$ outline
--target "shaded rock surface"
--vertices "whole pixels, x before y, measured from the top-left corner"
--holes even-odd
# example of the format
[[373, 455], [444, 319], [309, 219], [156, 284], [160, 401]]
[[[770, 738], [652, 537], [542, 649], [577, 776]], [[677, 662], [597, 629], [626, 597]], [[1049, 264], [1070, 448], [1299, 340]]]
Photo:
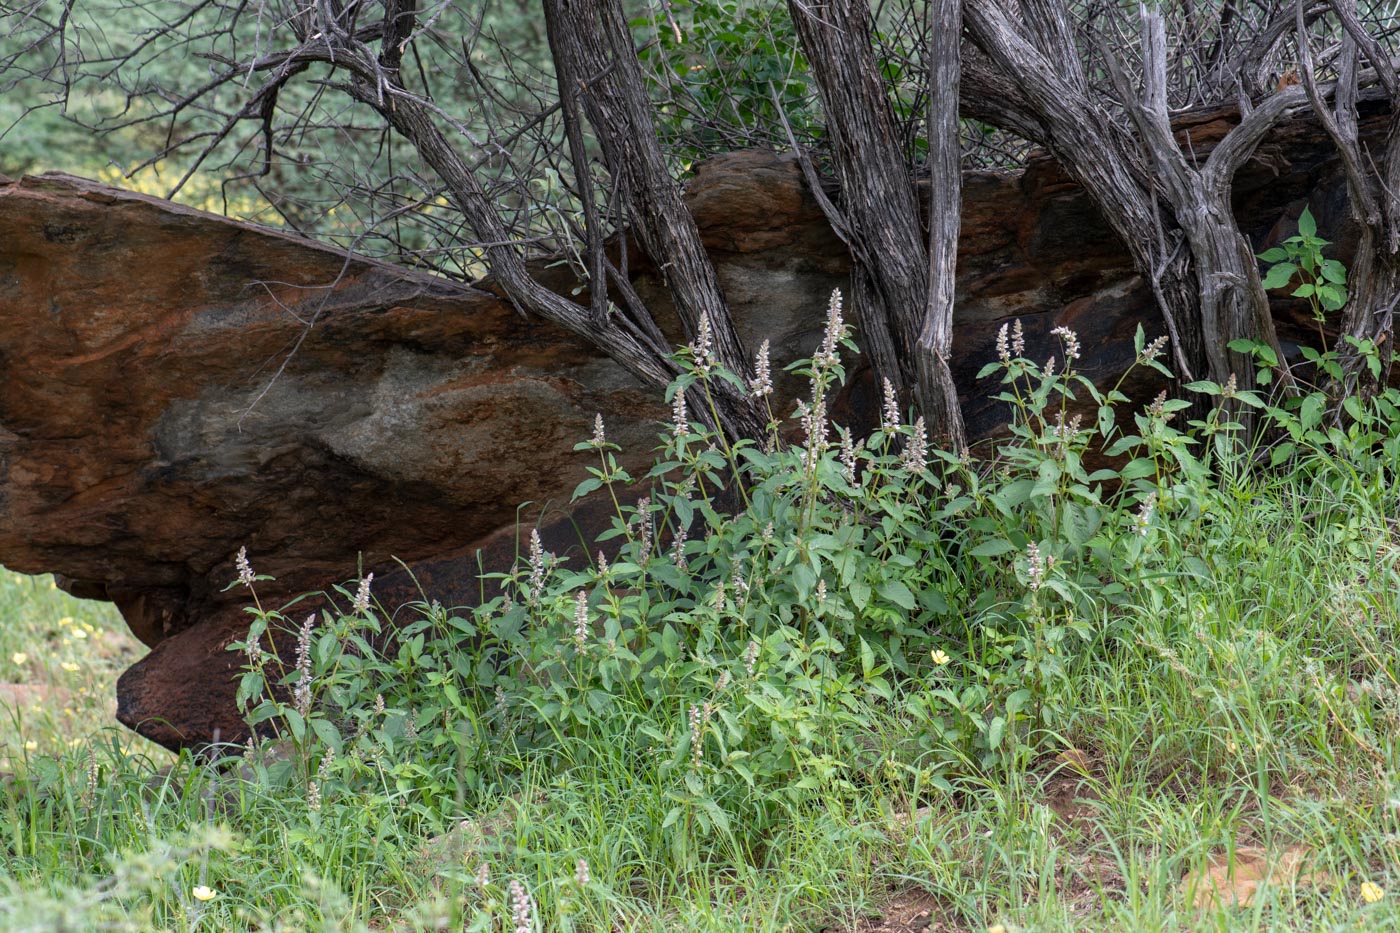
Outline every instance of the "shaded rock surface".
[[[236, 549], [245, 545], [257, 571], [277, 578], [259, 591], [271, 603], [372, 570], [385, 606], [423, 596], [451, 605], [475, 601], [479, 548], [486, 566], [502, 568], [516, 552], [517, 522], [541, 524], [555, 552], [579, 545], [577, 530], [606, 527], [603, 508], [587, 504], [572, 519], [545, 511], [564, 504], [587, 464], [573, 449], [600, 411], [633, 474], [650, 460], [657, 422], [667, 415], [655, 396], [585, 343], [543, 322], [524, 320], [489, 292], [351, 256], [293, 237], [68, 176], [0, 180], [0, 563], [19, 571], [55, 573], [74, 595], [115, 601], [134, 633], [155, 650], [125, 675], [118, 690], [121, 720], [169, 747], [242, 737], [230, 680], [239, 660], [223, 649], [246, 628], [245, 590], [228, 590]], [[989, 438], [1004, 419], [993, 385], [976, 383], [1002, 322], [1021, 317], [1033, 356], [1057, 354], [1048, 332], [1061, 324], [1077, 330], [1086, 349], [1083, 370], [1099, 381], [1116, 379], [1132, 360], [1131, 335], [1141, 323], [1152, 337], [1162, 330], [1149, 290], [1087, 198], [1049, 160], [1036, 160], [1022, 173], [970, 173], [966, 176], [953, 364], [972, 437]], [[846, 286], [849, 260], [788, 157], [744, 151], [701, 164], [687, 194], [749, 346], [767, 337], [781, 362], [808, 355], [816, 344], [829, 292]], [[1301, 119], [1278, 129], [1236, 181], [1236, 210], [1259, 248], [1290, 235], [1306, 202], [1347, 261], [1356, 234], [1346, 224], [1346, 191], [1329, 145], [1315, 124]], [[1198, 153], [1206, 152], [1235, 118], [1217, 111], [1185, 119], [1181, 131]], [[866, 422], [877, 409], [871, 380], [856, 377], [837, 409], [848, 422]], [[1285, 303], [1278, 312], [1284, 340], [1306, 342], [1316, 330], [1301, 306]], [[634, 262], [635, 285], [642, 296], [665, 308], [659, 275]], [[1138, 398], [1160, 387], [1143, 381], [1126, 386]], [[1384, 115], [1363, 115], [1374, 133]]]

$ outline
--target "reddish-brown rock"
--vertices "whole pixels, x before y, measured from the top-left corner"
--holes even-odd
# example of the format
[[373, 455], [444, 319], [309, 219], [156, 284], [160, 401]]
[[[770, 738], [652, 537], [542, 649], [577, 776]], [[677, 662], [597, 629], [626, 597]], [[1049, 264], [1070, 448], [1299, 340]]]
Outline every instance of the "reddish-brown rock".
[[[394, 577], [395, 558], [408, 562], [429, 596], [451, 605], [476, 594], [474, 551], [485, 545], [497, 564], [514, 553], [517, 518], [533, 523], [547, 504], [563, 505], [586, 465], [571, 446], [589, 435], [597, 411], [633, 468], [648, 460], [661, 410], [655, 398], [590, 346], [548, 325], [523, 320], [490, 293], [361, 259], [278, 233], [66, 176], [0, 180], [0, 561], [24, 572], [54, 572], [74, 594], [115, 601], [135, 633], [155, 650], [122, 678], [120, 719], [171, 747], [240, 736], [225, 645], [242, 633], [244, 591], [226, 591], [236, 550], [245, 545], [256, 570], [278, 578], [262, 591], [270, 601], [375, 570], [386, 604], [418, 596], [407, 572]], [[975, 378], [1003, 321], [1023, 318], [1033, 355], [1053, 353], [1048, 331], [1062, 323], [1080, 332], [1091, 376], [1115, 379], [1131, 359], [1131, 336], [1141, 322], [1152, 336], [1161, 331], [1149, 292], [1086, 197], [1049, 162], [1037, 161], [1021, 174], [971, 173], [966, 177], [953, 365], [973, 437], [990, 436], [1005, 415]], [[747, 151], [701, 165], [687, 192], [742, 333], [752, 346], [767, 336], [782, 361], [811, 353], [831, 288], [845, 286], [849, 261], [788, 157]], [[1306, 201], [1346, 257], [1345, 193], [1328, 143], [1314, 125], [1300, 120], [1281, 128], [1239, 176], [1235, 200], [1247, 232], [1261, 245], [1287, 236]], [[1182, 123], [1198, 151], [1212, 145], [1233, 116], [1216, 112]], [[875, 409], [870, 386], [857, 378], [841, 409], [857, 421]], [[656, 274], [634, 256], [636, 288], [648, 301], [666, 305]], [[1284, 306], [1280, 324], [1286, 340], [1307, 340], [1313, 328], [1296, 307]], [[555, 550], [568, 545], [573, 526], [554, 522]]]

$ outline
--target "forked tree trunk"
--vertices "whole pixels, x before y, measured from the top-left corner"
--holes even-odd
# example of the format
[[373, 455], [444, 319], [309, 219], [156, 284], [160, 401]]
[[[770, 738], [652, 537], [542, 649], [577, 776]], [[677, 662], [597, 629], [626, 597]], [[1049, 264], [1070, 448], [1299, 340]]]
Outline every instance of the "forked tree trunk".
[[[745, 381], [752, 370], [696, 225], [668, 168], [651, 114], [652, 108], [625, 15], [618, 0], [544, 0], [545, 22], [563, 100], [578, 95], [638, 239], [659, 269], [688, 336], [694, 340], [700, 332], [702, 320], [708, 322], [717, 360]], [[721, 380], [712, 380], [709, 397], [714, 401], [722, 428], [732, 437], [761, 437], [766, 427], [760, 409], [748, 392]], [[573, 165], [580, 191], [594, 184], [580, 146], [576, 144]], [[573, 107], [565, 108], [566, 121], [577, 118]], [[588, 218], [590, 226], [599, 226], [599, 217]]]
[[[1047, 52], [1062, 53], [1064, 6], [1061, 0], [1025, 0], [1041, 12], [1018, 28], [997, 3], [969, 2], [963, 6], [970, 38], [1014, 85], [1025, 112], [1015, 122], [1041, 135], [1037, 138], [1089, 194], [1129, 250], [1140, 273], [1152, 284], [1173, 342], [1179, 376], [1188, 379], [1208, 378], [1223, 385], [1233, 377], [1240, 389], [1253, 386], [1255, 367], [1249, 356], [1229, 349], [1228, 343], [1245, 337], [1279, 349], [1255, 258], [1230, 209], [1230, 188], [1234, 173], [1252, 153], [1269, 128], [1290, 111], [1305, 104], [1301, 88], [1288, 88], [1242, 114], [1242, 120], [1198, 167], [1188, 161], [1172, 133], [1166, 108], [1165, 39], [1160, 12], [1142, 8], [1145, 83], [1140, 95], [1118, 66], [1113, 49], [1102, 50], [1115, 86], [1115, 99], [1097, 99], [1073, 68], [1047, 58]], [[1108, 106], [1125, 107], [1137, 132], [1131, 136], [1117, 127]], [[1007, 103], [985, 108], [993, 115]]]
[[959, 399], [948, 362], [952, 349], [956, 262], [962, 205], [961, 168], [961, 138], [958, 107], [961, 78], [961, 0], [930, 0], [925, 52], [925, 70], [929, 82], [928, 163], [930, 174], [928, 288], [923, 322], [916, 349], [916, 374], [921, 407], [935, 436], [942, 435], [953, 450], [960, 450], [966, 443]]
[[[1354, 0], [1332, 0], [1331, 6], [1343, 24], [1344, 35], [1338, 61], [1333, 106], [1327, 106], [1324, 91], [1316, 83], [1308, 34], [1300, 9], [1297, 19], [1301, 76], [1313, 108], [1337, 148], [1346, 174], [1352, 215], [1363, 231], [1350, 275], [1349, 296], [1341, 326], [1342, 342], [1338, 348], [1343, 370], [1342, 384], [1333, 388], [1338, 396], [1371, 396], [1388, 381], [1393, 355], [1395, 310], [1400, 300], [1400, 78], [1384, 49], [1362, 27], [1356, 17]], [[1391, 116], [1386, 140], [1379, 159], [1363, 151], [1359, 141], [1357, 103], [1363, 53], [1391, 101]], [[1373, 369], [1366, 357], [1374, 352], [1378, 365]]]
[[1288, 88], [1270, 97], [1258, 107], [1241, 113], [1241, 120], [1198, 167], [1187, 160], [1173, 134], [1167, 112], [1166, 35], [1160, 10], [1142, 7], [1142, 32], [1144, 85], [1140, 99], [1134, 93], [1110, 51], [1104, 55], [1120, 98], [1125, 101], [1174, 219], [1183, 232], [1198, 282], [1198, 316], [1208, 374], [1218, 383], [1232, 379], [1240, 390], [1255, 387], [1255, 363], [1248, 353], [1230, 347], [1237, 340], [1261, 341], [1279, 358], [1283, 358], [1253, 250], [1237, 224], [1230, 202], [1233, 178], [1271, 127], [1287, 114], [1306, 105], [1302, 88]]
[[878, 373], [919, 404], [933, 434], [956, 448], [965, 443], [962, 416], [947, 360], [951, 347], [952, 290], [960, 205], [960, 171], [956, 114], [958, 5], [954, 0], [940, 0], [934, 5], [935, 33], [928, 50], [929, 65], [953, 81], [931, 101], [930, 124], [933, 182], [932, 214], [927, 250], [913, 174], [900, 148], [892, 110], [870, 38], [871, 18], [867, 0], [789, 0], [789, 11], [816, 82], [833, 145], [832, 157], [842, 194], [842, 210], [832, 223], [842, 232], [852, 252], [858, 321]]

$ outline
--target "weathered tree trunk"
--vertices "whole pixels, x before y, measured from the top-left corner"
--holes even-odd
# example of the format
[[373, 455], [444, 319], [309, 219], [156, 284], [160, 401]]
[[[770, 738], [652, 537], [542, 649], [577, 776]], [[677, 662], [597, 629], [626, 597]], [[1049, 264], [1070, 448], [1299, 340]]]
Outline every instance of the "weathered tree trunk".
[[1241, 113], [1241, 122], [1218, 144], [1200, 168], [1189, 163], [1173, 135], [1167, 111], [1166, 36], [1160, 11], [1142, 8], [1145, 87], [1139, 100], [1110, 52], [1105, 55], [1120, 98], [1125, 102], [1162, 186], [1161, 193], [1185, 235], [1198, 283], [1198, 314], [1208, 372], [1215, 381], [1223, 383], [1232, 376], [1239, 389], [1252, 389], [1255, 383], [1255, 365], [1249, 354], [1229, 348], [1233, 341], [1243, 339], [1263, 341], [1281, 361], [1283, 357], [1253, 251], [1233, 216], [1230, 199], [1233, 177], [1275, 122], [1306, 103], [1301, 88], [1289, 88], [1267, 99], [1261, 106]]
[[[1132, 140], [1127, 138], [1101, 104], [1062, 76], [1062, 66], [1052, 63], [1017, 30], [998, 4], [965, 1], [962, 9], [968, 35], [987, 64], [978, 68], [976, 87], [964, 87], [963, 108], [980, 118], [1022, 134], [1043, 147], [1085, 188], [1133, 257], [1136, 266], [1153, 286], [1172, 336], [1180, 376], [1191, 378], [1204, 370], [1204, 351], [1194, 311], [1196, 289], [1191, 267], [1179, 246], [1156, 202], [1148, 173]], [[998, 78], [1008, 81], [1015, 94], [1000, 93]], [[976, 90], [997, 95], [984, 102]]]
[[960, 450], [966, 443], [960, 404], [948, 361], [951, 354], [957, 248], [961, 222], [961, 138], [958, 111], [961, 33], [961, 0], [931, 0], [924, 67], [929, 79], [928, 164], [930, 171], [928, 297], [916, 350], [918, 384], [921, 407], [935, 435], [944, 435], [952, 450]]
[[[1318, 118], [1338, 150], [1346, 174], [1352, 214], [1363, 231], [1349, 279], [1349, 299], [1340, 329], [1343, 339], [1337, 349], [1342, 361], [1343, 380], [1334, 390], [1339, 396], [1371, 396], [1387, 381], [1393, 356], [1394, 314], [1400, 299], [1400, 110], [1400, 78], [1384, 50], [1356, 19], [1354, 0], [1331, 0], [1331, 5], [1343, 24], [1344, 34], [1337, 67], [1338, 73], [1332, 108], [1327, 106], [1323, 89], [1316, 84], [1309, 37], [1301, 8], [1296, 12], [1302, 82]], [[1386, 142], [1379, 160], [1362, 151], [1358, 136], [1357, 100], [1359, 95], [1360, 62], [1363, 52], [1391, 100], [1392, 112]], [[1366, 360], [1373, 352], [1379, 365], [1373, 370]]]
[[[952, 272], [955, 260], [960, 184], [956, 114], [956, 80], [931, 105], [930, 132], [939, 135], [932, 204], [931, 251], [926, 250], [913, 174], [899, 147], [894, 119], [870, 39], [870, 10], [865, 0], [789, 0], [789, 10], [816, 81], [833, 144], [832, 156], [842, 193], [843, 216], [833, 218], [833, 224], [844, 231], [856, 267], [857, 317], [879, 375], [891, 381], [906, 397], [916, 397], [933, 433], [959, 447], [964, 441], [962, 419], [946, 358], [951, 346]], [[941, 36], [929, 51], [931, 65], [948, 71], [948, 60], [935, 60], [958, 35], [955, 28], [951, 37]], [[947, 17], [951, 2], [939, 2], [935, 13]], [[957, 48], [953, 50], [951, 70], [956, 77]], [[937, 293], [931, 292], [931, 275], [938, 277]]]
[[[661, 271], [688, 336], [694, 340], [701, 331], [702, 320], [708, 322], [717, 360], [733, 373], [746, 378], [752, 370], [693, 218], [682, 201], [679, 186], [669, 171], [651, 116], [651, 106], [625, 15], [618, 0], [544, 0], [545, 20], [561, 91], [565, 98], [577, 92], [640, 242]], [[750, 395], [721, 380], [712, 380], [711, 390], [722, 426], [732, 437], [760, 437], [766, 424]], [[574, 169], [580, 191], [593, 185], [586, 162], [579, 162], [580, 153], [574, 156]], [[596, 227], [599, 218], [588, 219]]]
[[[1041, 134], [1037, 138], [1084, 187], [1130, 251], [1140, 272], [1153, 284], [1174, 345], [1178, 375], [1186, 379], [1208, 377], [1223, 385], [1233, 377], [1241, 389], [1253, 385], [1254, 365], [1247, 356], [1228, 349], [1229, 342], [1242, 338], [1262, 341], [1277, 350], [1278, 344], [1254, 257], [1229, 208], [1232, 177], [1274, 122], [1304, 103], [1301, 88], [1287, 88], [1242, 115], [1241, 123], [1219, 144], [1202, 166], [1191, 165], [1171, 133], [1166, 108], [1165, 41], [1160, 14], [1142, 8], [1145, 85], [1140, 98], [1116, 63], [1113, 50], [1103, 50], [1115, 84], [1116, 104], [1127, 108], [1137, 133], [1131, 136], [1118, 127], [1103, 102], [1087, 91], [1075, 70], [1046, 56], [1064, 54], [1067, 13], [1061, 0], [1025, 0], [1035, 11], [1024, 28], [1015, 27], [998, 3], [968, 2], [963, 6], [970, 38], [1017, 89], [1022, 106], [1031, 111], [1017, 116], [1015, 125]], [[986, 109], [992, 117], [1009, 106], [1003, 101]]]

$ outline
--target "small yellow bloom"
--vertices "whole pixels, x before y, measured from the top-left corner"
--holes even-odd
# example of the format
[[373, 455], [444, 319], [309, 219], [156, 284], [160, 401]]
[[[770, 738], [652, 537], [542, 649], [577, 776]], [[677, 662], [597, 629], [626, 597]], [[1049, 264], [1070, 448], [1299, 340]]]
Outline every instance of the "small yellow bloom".
[[70, 625], [75, 621], [70, 617], [61, 617], [57, 623], [59, 627]]
[[82, 628], [91, 634], [96, 634], [97, 630], [91, 623], [84, 621], [80, 623]]
[[80, 640], [88, 638], [88, 633], [80, 628], [74, 628], [70, 634], [71, 638]]
[[1007, 933], [1007, 930], [1005, 926], [1001, 924], [995, 924], [987, 928], [987, 933]]
[[947, 665], [951, 659], [947, 653], [940, 649], [936, 649], [931, 652], [930, 657], [934, 664], [941, 666]]
[[22, 666], [27, 663], [28, 659], [27, 653], [18, 650], [17, 652], [13, 653], [11, 659], [14, 664], [18, 666]]
[[26, 741], [24, 745], [25, 751], [33, 751], [37, 750], [38, 746], [37, 741], [31, 739]]
[[1370, 880], [1362, 884], [1360, 890], [1361, 895], [1364, 901], [1368, 903], [1375, 903], [1381, 900], [1385, 895], [1385, 890]]
[[70, 747], [76, 747], [82, 744], [84, 740], [80, 737], [70, 739], [67, 744]]
[[72, 673], [79, 671], [82, 667], [78, 664], [70, 661], [65, 661], [60, 664], [61, 668], [65, 671]]
[[195, 885], [191, 892], [196, 899], [200, 901], [208, 901], [212, 899], [216, 896], [216, 892], [208, 886], [202, 885]]

